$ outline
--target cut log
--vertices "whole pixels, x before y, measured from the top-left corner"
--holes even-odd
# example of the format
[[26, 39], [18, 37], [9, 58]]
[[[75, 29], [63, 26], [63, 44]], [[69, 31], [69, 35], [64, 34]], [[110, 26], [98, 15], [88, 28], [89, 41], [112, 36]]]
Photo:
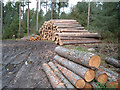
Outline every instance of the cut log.
[[108, 75], [104, 72], [97, 70], [99, 71], [94, 72], [96, 73], [95, 78], [98, 82], [106, 84], [104, 83], [106, 83], [108, 79]]
[[74, 63], [68, 60], [57, 55], [53, 58], [58, 62], [58, 63], [68, 68], [75, 73], [79, 75], [88, 82], [92, 81], [93, 80], [95, 76], [95, 72], [92, 70], [84, 67], [80, 65]]
[[113, 82], [109, 82], [106, 84], [108, 88], [118, 88], [119, 87], [119, 83], [116, 81], [111, 81]]
[[70, 89], [76, 88], [67, 80], [57, 68], [54, 64], [55, 63], [49, 62], [48, 65], [53, 69], [54, 73], [58, 76], [59, 80], [61, 80], [61, 82], [63, 82], [67, 88], [72, 88]]
[[75, 50], [71, 50], [64, 48], [60, 46], [59, 46], [55, 48], [55, 52], [59, 55], [68, 59], [72, 61], [83, 65], [87, 67], [94, 67], [98, 68], [100, 64], [101, 60], [99, 56], [92, 53], [80, 51]]
[[56, 37], [60, 39], [58, 40], [97, 40], [93, 38], [81, 38], [77, 37], [79, 38], [73, 37]]
[[63, 33], [88, 33], [88, 30], [72, 30], [64, 29], [66, 30], [62, 29], [63, 30], [59, 29], [61, 30], [57, 30], [58, 32]]
[[56, 33], [54, 34], [62, 37], [79, 37], [90, 38], [94, 37], [95, 38], [100, 38], [100, 36], [96, 33], [66, 33], [68, 34], [64, 33]]
[[86, 82], [84, 87], [85, 88], [81, 90], [86, 90], [87, 89], [92, 90], [92, 86], [88, 83]]
[[65, 41], [61, 40], [60, 39], [59, 44], [62, 45], [75, 44], [84, 44], [97, 43], [101, 43], [101, 40], [85, 40], [87, 41], [83, 40], [73, 40]]
[[58, 64], [56, 64], [56, 65], [61, 72], [66, 76], [66, 79], [67, 77], [69, 81], [77, 88], [83, 88], [85, 85], [85, 81], [80, 77], [71, 71], [64, 67]]
[[101, 67], [100, 65], [99, 70], [105, 71], [117, 77], [118, 77], [119, 74], [108, 69], [102, 66]]
[[51, 69], [48, 64], [44, 63], [43, 66], [43, 68], [46, 74], [47, 74], [47, 78], [48, 77], [51, 84], [53, 88], [65, 88], [64, 84], [61, 82]]
[[120, 68], [120, 62], [117, 62], [119, 61], [113, 58], [106, 57], [105, 60], [106, 62], [114, 66], [115, 67]]

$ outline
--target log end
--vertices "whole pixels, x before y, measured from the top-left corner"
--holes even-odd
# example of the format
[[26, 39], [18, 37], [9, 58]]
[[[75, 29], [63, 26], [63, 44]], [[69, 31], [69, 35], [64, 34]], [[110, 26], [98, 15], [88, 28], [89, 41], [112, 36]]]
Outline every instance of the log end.
[[84, 77], [87, 82], [89, 82], [93, 80], [95, 76], [95, 72], [93, 70], [89, 70], [85, 73]]
[[108, 88], [118, 88], [119, 87], [119, 83], [116, 81], [112, 81], [114, 82], [108, 82], [107, 85]]
[[[85, 83], [85, 84], [84, 88], [87, 89], [91, 89], [92, 90], [92, 86], [88, 83]], [[82, 88], [82, 90], [83, 90], [83, 89]]]
[[83, 88], [85, 85], [85, 81], [83, 79], [79, 79], [76, 83], [75, 86], [78, 88]]
[[106, 83], [108, 79], [108, 75], [105, 73], [100, 75], [99, 75], [97, 79], [98, 82], [102, 83]]
[[100, 66], [101, 60], [100, 56], [96, 55], [95, 55], [91, 57], [89, 62], [89, 66], [95, 67], [98, 68]]

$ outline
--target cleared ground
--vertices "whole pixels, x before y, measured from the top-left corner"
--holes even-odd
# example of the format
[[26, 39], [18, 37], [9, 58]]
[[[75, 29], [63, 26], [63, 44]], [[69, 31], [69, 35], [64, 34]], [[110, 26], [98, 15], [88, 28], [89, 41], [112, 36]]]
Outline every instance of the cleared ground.
[[2, 82], [3, 88], [10, 88], [8, 87], [17, 88], [51, 88], [51, 86], [46, 76], [46, 75], [43, 70], [42, 65], [45, 62], [49, 62], [47, 61], [53, 60], [54, 54], [55, 56], [54, 50], [56, 46], [53, 42], [49, 41], [20, 41], [22, 40], [17, 41], [13, 40], [8, 40], [10, 41], [3, 41], [2, 58], [2, 64], [3, 62], [2, 69]]

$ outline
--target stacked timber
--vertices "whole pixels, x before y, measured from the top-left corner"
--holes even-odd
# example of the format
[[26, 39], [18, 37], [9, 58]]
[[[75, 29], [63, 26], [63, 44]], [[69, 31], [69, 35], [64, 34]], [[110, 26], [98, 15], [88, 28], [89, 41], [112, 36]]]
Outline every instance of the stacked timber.
[[37, 41], [42, 40], [42, 37], [38, 35], [33, 34], [31, 35], [29, 40], [32, 41]]
[[39, 31], [42, 35], [45, 40], [50, 40], [55, 41], [55, 43], [60, 45], [73, 44], [77, 44], [92, 43], [97, 43], [102, 42], [99, 39], [100, 36], [96, 33], [91, 33], [87, 30], [85, 30], [85, 28], [78, 24], [79, 23], [75, 20], [69, 20], [65, 19], [67, 20], [62, 19], [58, 20], [57, 19], [55, 20], [51, 20], [47, 22], [44, 23], [42, 27], [41, 27]]
[[[103, 87], [114, 88], [118, 88], [118, 73], [116, 73], [101, 66], [100, 65], [101, 60], [99, 56], [91, 53], [81, 51], [71, 50], [64, 48], [60, 46], [59, 46], [55, 48], [55, 52], [58, 54], [54, 57], [55, 61], [51, 62], [51, 61], [47, 63], [43, 64], [43, 68], [53, 88], [63, 88], [67, 89], [72, 88], [72, 89], [77, 88], [79, 88], [83, 90], [87, 88], [91, 89], [93, 88], [97, 88], [101, 87], [100, 85], [104, 83], [106, 85]], [[100, 84], [97, 83], [99, 82]], [[55, 81], [56, 79], [56, 83]]]

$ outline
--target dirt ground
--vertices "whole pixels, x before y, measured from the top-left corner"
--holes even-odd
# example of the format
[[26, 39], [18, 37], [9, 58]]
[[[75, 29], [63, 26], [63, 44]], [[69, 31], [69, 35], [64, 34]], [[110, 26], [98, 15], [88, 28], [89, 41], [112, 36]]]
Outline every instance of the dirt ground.
[[[55, 54], [54, 50], [57, 45], [53, 44], [55, 43], [51, 41], [33, 41], [15, 40], [10, 40], [8, 41], [3, 41], [2, 56], [2, 64], [3, 62], [2, 69], [2, 82], [3, 88], [51, 88], [51, 86], [46, 75], [44, 71], [43, 72], [42, 64], [46, 62], [52, 61], [55, 55]], [[106, 56], [112, 56], [118, 58], [118, 56], [119, 56], [117, 52], [118, 52], [117, 45], [110, 45], [102, 43], [100, 44], [93, 44], [74, 45], [65, 45], [64, 47], [71, 49], [74, 49], [79, 46], [80, 48], [81, 46], [83, 50], [84, 49], [94, 48], [96, 50], [92, 52]], [[116, 68], [111, 65], [105, 63], [105, 61], [103, 57], [102, 58], [101, 56], [102, 60], [101, 64], [107, 68], [111, 68], [111, 70], [116, 71], [120, 68]]]
[[55, 55], [54, 50], [56, 46], [54, 43], [55, 42], [47, 41], [21, 41], [23, 40], [18, 41], [12, 40], [8, 40], [10, 41], [3, 41], [2, 56], [2, 64], [3, 62], [2, 69], [2, 84], [3, 88], [51, 88], [51, 86], [47, 79], [46, 75], [43, 70], [42, 65], [45, 62], [52, 61], [54, 56]]

